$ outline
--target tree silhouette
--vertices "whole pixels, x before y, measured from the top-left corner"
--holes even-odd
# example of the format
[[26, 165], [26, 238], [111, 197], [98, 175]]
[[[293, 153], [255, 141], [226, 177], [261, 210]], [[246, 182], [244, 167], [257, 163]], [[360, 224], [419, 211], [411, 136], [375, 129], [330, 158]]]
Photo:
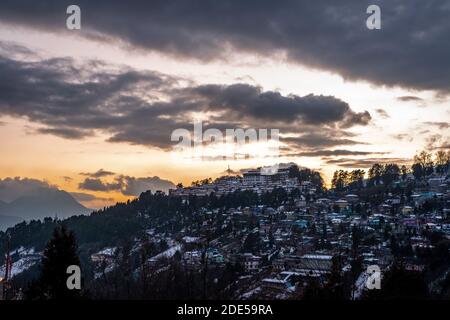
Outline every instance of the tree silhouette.
[[80, 263], [77, 252], [78, 248], [75, 236], [73, 232], [67, 230], [65, 226], [59, 226], [54, 229], [52, 239], [48, 242], [44, 251], [44, 255], [41, 262], [41, 273], [39, 279], [30, 285], [24, 294], [27, 299], [39, 300], [60, 299], [75, 299], [81, 296], [79, 290], [69, 290], [66, 283], [67, 279], [70, 275], [66, 273], [67, 269], [70, 265], [79, 265]]
[[383, 277], [381, 284], [381, 290], [373, 290], [365, 293], [364, 299], [380, 299], [384, 300], [399, 299], [426, 299], [429, 297], [423, 272], [415, 272], [407, 271], [403, 265], [396, 260], [391, 268]]

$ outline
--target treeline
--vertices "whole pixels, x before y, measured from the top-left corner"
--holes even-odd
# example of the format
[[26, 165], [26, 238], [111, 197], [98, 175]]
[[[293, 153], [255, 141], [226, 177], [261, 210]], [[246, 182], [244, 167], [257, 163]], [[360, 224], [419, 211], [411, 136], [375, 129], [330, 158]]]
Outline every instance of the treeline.
[[299, 182], [300, 183], [308, 181], [321, 190], [325, 189], [324, 188], [324, 181], [320, 173], [316, 171], [307, 168], [303, 168], [301, 169], [296, 165], [290, 167], [289, 172], [289, 177], [292, 178], [297, 178]]
[[443, 174], [449, 171], [450, 167], [450, 150], [446, 152], [441, 150], [436, 152], [434, 156], [434, 161], [432, 154], [424, 151], [414, 157], [414, 163], [411, 168], [413, 175], [418, 179], [435, 173], [439, 174]]
[[393, 163], [382, 164], [377, 162], [369, 169], [367, 173], [363, 170], [358, 169], [350, 171], [344, 170], [338, 170], [334, 172], [331, 184], [332, 189], [339, 191], [360, 189], [366, 186], [364, 182], [367, 178], [367, 186], [376, 186], [381, 184], [388, 186], [399, 179], [406, 180], [409, 173], [412, 174], [417, 181], [433, 174], [437, 174], [442, 175], [446, 173], [450, 170], [450, 151], [445, 152], [441, 150], [435, 153], [434, 155], [426, 151], [422, 151], [414, 157], [412, 166], [400, 165]]

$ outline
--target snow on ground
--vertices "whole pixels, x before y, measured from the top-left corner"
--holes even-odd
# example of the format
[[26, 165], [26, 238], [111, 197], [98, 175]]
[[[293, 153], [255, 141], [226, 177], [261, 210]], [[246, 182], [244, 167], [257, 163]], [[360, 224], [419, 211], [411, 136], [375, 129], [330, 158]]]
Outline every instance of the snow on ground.
[[113, 256], [115, 253], [117, 249], [117, 247], [111, 247], [109, 248], [105, 248], [97, 253], [97, 254], [109, 256]]
[[104, 268], [104, 270], [100, 270], [95, 272], [94, 277], [96, 280], [105, 274], [110, 272], [113, 271], [116, 266], [112, 259], [116, 253], [117, 251], [117, 247], [106, 247], [100, 251], [90, 257], [97, 255], [97, 256], [101, 256], [105, 257], [100, 259], [97, 263], [97, 271], [100, 267]]
[[186, 236], [184, 238], [183, 236], [183, 241], [185, 241], [187, 243], [192, 243], [197, 241], [201, 238], [198, 237]]
[[35, 252], [35, 251], [34, 247], [28, 249], [22, 246], [20, 246], [20, 247], [16, 249], [11, 251], [10, 254], [12, 256], [18, 254], [21, 256], [34, 254]]
[[366, 274], [365, 270], [363, 273], [362, 271], [355, 283], [355, 289], [354, 296], [354, 300], [357, 300], [361, 298], [364, 291], [366, 287], [366, 282], [369, 276], [367, 272]]
[[242, 299], [249, 299], [256, 294], [257, 294], [261, 291], [261, 287], [257, 287], [247, 292], [242, 294], [239, 298]]
[[154, 261], [159, 259], [162, 258], [170, 258], [174, 256], [177, 251], [180, 251], [180, 253], [182, 249], [182, 245], [180, 244], [178, 244], [174, 246], [169, 248], [169, 249], [149, 259]]
[[[41, 258], [39, 254], [34, 254], [34, 248], [29, 249], [27, 250], [23, 248], [20, 248], [15, 251], [16, 254], [20, 251], [17, 250], [21, 249], [19, 255], [21, 256], [19, 260], [13, 262], [11, 271], [11, 275], [12, 277], [22, 273], [23, 272], [27, 270], [34, 265], [39, 262]], [[1, 265], [3, 266], [0, 266], [0, 275], [4, 277], [5, 271], [5, 265]]]
[[39, 261], [40, 261], [40, 258], [30, 257], [24, 257], [13, 263], [12, 268], [12, 272], [11, 270], [12, 276], [18, 275], [28, 269], [34, 265]]

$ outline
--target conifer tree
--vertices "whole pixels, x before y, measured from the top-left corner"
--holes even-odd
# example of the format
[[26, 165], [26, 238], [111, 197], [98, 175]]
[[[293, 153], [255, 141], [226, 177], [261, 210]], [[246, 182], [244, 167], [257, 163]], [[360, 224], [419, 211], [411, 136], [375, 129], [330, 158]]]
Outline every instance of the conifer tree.
[[67, 286], [67, 280], [70, 274], [67, 274], [67, 268], [72, 265], [80, 266], [80, 261], [77, 253], [78, 249], [76, 239], [74, 233], [67, 230], [65, 226], [59, 226], [54, 229], [52, 239], [47, 243], [41, 263], [41, 273], [39, 279], [30, 285], [25, 294], [26, 299], [42, 300], [61, 299], [75, 299], [80, 298], [80, 290], [69, 290]]

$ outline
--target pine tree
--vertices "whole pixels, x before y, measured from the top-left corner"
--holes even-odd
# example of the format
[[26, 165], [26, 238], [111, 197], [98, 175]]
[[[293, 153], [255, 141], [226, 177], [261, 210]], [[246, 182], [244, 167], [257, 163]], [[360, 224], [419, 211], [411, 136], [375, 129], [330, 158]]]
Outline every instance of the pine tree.
[[325, 288], [325, 294], [327, 299], [334, 300], [345, 300], [344, 285], [344, 281], [342, 273], [341, 257], [337, 255], [332, 257], [332, 264], [331, 271], [328, 278], [328, 282]]
[[66, 283], [69, 276], [67, 273], [67, 268], [72, 265], [80, 266], [80, 261], [77, 252], [78, 248], [75, 236], [73, 232], [67, 230], [65, 226], [59, 226], [54, 229], [52, 239], [47, 243], [41, 263], [41, 274], [38, 280], [31, 284], [25, 294], [26, 299], [40, 300], [59, 299], [76, 299], [81, 297], [79, 290], [69, 290]]

